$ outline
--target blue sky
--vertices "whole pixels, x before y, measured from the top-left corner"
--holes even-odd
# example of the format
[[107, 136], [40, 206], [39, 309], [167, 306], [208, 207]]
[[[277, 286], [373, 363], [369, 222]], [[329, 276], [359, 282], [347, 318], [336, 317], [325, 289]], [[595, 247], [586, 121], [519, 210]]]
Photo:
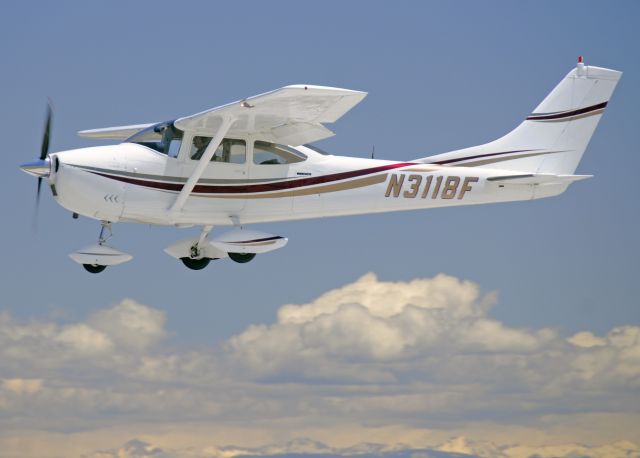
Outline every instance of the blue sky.
[[[5, 128], [5, 166], [0, 170], [4, 193], [0, 208], [4, 215], [1, 311], [10, 315], [13, 323], [55, 323], [58, 328], [84, 322], [128, 298], [162, 314], [162, 346], [177, 349], [223, 348], [254, 325], [273, 325], [283, 304], [308, 304], [327, 291], [349, 284], [371, 271], [383, 282], [407, 282], [443, 274], [476, 284], [480, 295], [498, 292], [488, 316], [510, 329], [553, 330], [561, 341], [583, 331], [602, 337], [616, 327], [640, 325], [640, 283], [637, 279], [640, 186], [635, 172], [640, 166], [636, 137], [640, 91], [637, 21], [640, 11], [638, 2], [319, 2], [23, 2], [8, 3], [0, 20], [0, 47], [4, 59], [0, 73], [1, 121]], [[625, 72], [577, 172], [596, 177], [574, 185], [561, 197], [540, 201], [261, 225], [255, 228], [289, 237], [289, 246], [244, 265], [215, 261], [202, 272], [189, 271], [161, 250], [194, 230], [116, 224], [113, 245], [134, 255], [134, 261], [93, 277], [67, 258], [67, 254], [96, 241], [99, 223], [85, 218], [75, 221], [43, 191], [37, 233], [31, 230], [36, 182], [16, 168], [20, 163], [34, 159], [39, 152], [46, 97], [51, 96], [55, 105], [52, 151], [98, 144], [75, 136], [78, 130], [175, 118], [293, 83], [319, 84], [368, 91], [368, 98], [331, 128], [338, 134], [318, 145], [336, 154], [368, 157], [374, 144], [377, 158], [406, 160], [478, 144], [497, 138], [517, 125], [573, 66], [581, 54], [588, 63]], [[21, 367], [40, 380], [42, 367], [29, 360], [0, 377], [21, 378]]]

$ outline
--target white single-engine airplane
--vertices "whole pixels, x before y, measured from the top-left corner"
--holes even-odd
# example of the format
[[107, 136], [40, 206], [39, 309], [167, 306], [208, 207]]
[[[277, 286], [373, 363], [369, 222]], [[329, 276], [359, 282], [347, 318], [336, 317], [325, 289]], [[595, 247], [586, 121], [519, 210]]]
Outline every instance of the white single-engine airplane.
[[[38, 196], [42, 179], [46, 177], [55, 200], [76, 218], [81, 214], [102, 222], [98, 243], [69, 255], [93, 274], [131, 259], [130, 255], [106, 245], [113, 222], [129, 222], [183, 227], [202, 226], [201, 235], [172, 244], [164, 250], [192, 269], [203, 269], [211, 260], [228, 257], [243, 264], [256, 256], [285, 246], [287, 238], [243, 228], [247, 225], [266, 222], [535, 199], [559, 195], [573, 182], [590, 176], [573, 174], [620, 78], [622, 72], [585, 65], [580, 57], [577, 65], [518, 127], [503, 137], [486, 144], [406, 162], [346, 157], [330, 155], [308, 144], [333, 135], [323, 124], [335, 122], [364, 98], [367, 93], [337, 88], [307, 85], [293, 85], [172, 121], [79, 131], [81, 137], [122, 140], [118, 145], [85, 148], [53, 153], [48, 152], [51, 117], [49, 108], [40, 160], [22, 165], [22, 170], [38, 177]], [[214, 226], [236, 226], [230, 231], [211, 239], [207, 238]]]

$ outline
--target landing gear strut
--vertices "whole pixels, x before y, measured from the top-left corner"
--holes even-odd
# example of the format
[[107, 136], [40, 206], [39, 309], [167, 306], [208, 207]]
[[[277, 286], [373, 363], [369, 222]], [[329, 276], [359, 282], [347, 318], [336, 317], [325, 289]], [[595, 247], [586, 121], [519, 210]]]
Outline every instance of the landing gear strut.
[[189, 257], [184, 257], [180, 258], [184, 265], [190, 269], [195, 270], [200, 270], [205, 268], [209, 263], [211, 259], [203, 256], [202, 249], [200, 248], [210, 232], [213, 228], [213, 226], [204, 226], [199, 237], [198, 241], [191, 246], [190, 249]]
[[[108, 239], [112, 237], [111, 222], [105, 221], [101, 221], [101, 228], [98, 243], [99, 246], [102, 246]], [[97, 274], [105, 270], [107, 266], [98, 264], [82, 264], [85, 270], [91, 273]]]

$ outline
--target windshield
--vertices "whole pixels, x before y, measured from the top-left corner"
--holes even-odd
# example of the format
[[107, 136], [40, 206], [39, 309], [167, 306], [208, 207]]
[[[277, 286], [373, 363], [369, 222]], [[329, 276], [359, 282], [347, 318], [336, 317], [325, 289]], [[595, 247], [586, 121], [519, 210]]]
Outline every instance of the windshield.
[[125, 142], [134, 143], [142, 145], [153, 149], [163, 154], [166, 154], [175, 158], [178, 154], [183, 136], [183, 131], [175, 127], [173, 121], [160, 123], [149, 127], [128, 138]]

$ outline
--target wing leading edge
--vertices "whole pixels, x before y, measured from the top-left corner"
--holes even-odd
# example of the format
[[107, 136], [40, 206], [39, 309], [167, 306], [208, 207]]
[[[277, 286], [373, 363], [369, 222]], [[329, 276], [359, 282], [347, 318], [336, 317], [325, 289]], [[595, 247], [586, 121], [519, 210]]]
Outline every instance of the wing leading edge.
[[[269, 92], [251, 97], [178, 119], [174, 123], [179, 129], [209, 136], [215, 134], [222, 124], [223, 119], [232, 119], [233, 123], [227, 134], [228, 136], [252, 134], [261, 139], [295, 146], [320, 140], [335, 134], [322, 124], [335, 122], [361, 101], [368, 93], [339, 88], [309, 85], [291, 85]], [[85, 130], [77, 132], [82, 138], [124, 140], [155, 123], [131, 125]]]

